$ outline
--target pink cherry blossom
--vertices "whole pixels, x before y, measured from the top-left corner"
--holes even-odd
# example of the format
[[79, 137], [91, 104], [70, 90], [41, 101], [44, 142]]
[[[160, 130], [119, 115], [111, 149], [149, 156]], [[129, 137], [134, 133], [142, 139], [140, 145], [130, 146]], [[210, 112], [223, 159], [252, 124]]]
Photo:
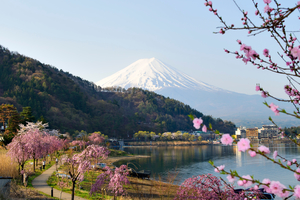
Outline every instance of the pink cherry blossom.
[[201, 125], [203, 122], [204, 121], [200, 118], [194, 118], [193, 123], [195, 128], [198, 129], [199, 129]]
[[[295, 173], [294, 173], [294, 177], [299, 181], [300, 181], [300, 168], [297, 168]], [[297, 174], [296, 172], [298, 172]], [[298, 174], [299, 173], [299, 174]]]
[[177, 191], [176, 198], [174, 198], [178, 200], [189, 199], [193, 199], [195, 200], [200, 199], [204, 200], [217, 199], [228, 199], [237, 200], [244, 199], [244, 194], [238, 194], [234, 193], [234, 190], [226, 184], [223, 183], [220, 179], [216, 177], [211, 174], [202, 174], [204, 175], [199, 175], [185, 180], [178, 189]]
[[227, 178], [228, 182], [233, 183], [236, 181], [236, 178], [230, 174], [227, 176]]
[[258, 85], [257, 84], [255, 90], [258, 91], [260, 90], [260, 86]]
[[259, 13], [259, 11], [257, 9], [255, 12], [255, 15], [258, 15]]
[[[243, 187], [247, 188], [248, 187], [252, 185], [252, 181], [244, 180], [243, 181]], [[247, 179], [252, 180], [252, 179], [250, 175], [246, 175], [241, 177]]]
[[241, 138], [239, 142], [237, 143], [238, 149], [239, 151], [243, 151], [244, 152], [250, 148], [250, 140], [247, 138]]
[[276, 114], [274, 115], [279, 115], [279, 111], [278, 108], [277, 110], [278, 106], [272, 103], [269, 105], [269, 106], [271, 110]]
[[251, 57], [254, 61], [258, 56], [259, 58], [259, 54], [254, 50], [250, 50], [248, 54], [246, 54], [247, 57]]
[[244, 184], [245, 183], [241, 180], [240, 180], [236, 183], [240, 186], [243, 186]]
[[292, 159], [292, 162], [295, 163], [298, 161], [296, 159]]
[[253, 188], [254, 190], [258, 190], [259, 188], [258, 184], [257, 186], [256, 184]]
[[93, 133], [89, 136], [88, 137], [92, 144], [94, 144], [98, 145], [104, 142], [105, 138], [104, 140], [104, 137], [101, 136], [100, 132], [96, 133], [98, 132], [95, 132]]
[[283, 185], [278, 181], [271, 181], [269, 188], [270, 188], [271, 192], [277, 195], [281, 194], [283, 189], [285, 188], [284, 185]]
[[[288, 191], [284, 191], [283, 193], [283, 189], [278, 195], [280, 197], [284, 199], [288, 197], [289, 195], [290, 197], [290, 192]], [[285, 186], [282, 187], [287, 188]]]
[[271, 3], [271, 0], [264, 0], [264, 3], [267, 4]]
[[263, 52], [263, 56], [264, 54], [267, 58], [269, 55], [269, 50], [268, 49], [264, 49]]
[[[266, 192], [271, 193], [271, 191], [269, 187], [265, 185], [262, 185], [262, 188], [264, 188]], [[262, 183], [267, 184], [270, 184], [272, 182], [268, 179], [263, 179]], [[269, 186], [270, 186], [271, 185], [269, 185]]]
[[294, 47], [291, 51], [291, 55], [292, 53], [293, 57], [300, 59], [300, 50], [298, 46], [296, 47]]
[[248, 152], [251, 157], [255, 157], [256, 156], [256, 152], [254, 151], [249, 150]]
[[228, 134], [223, 134], [221, 139], [221, 143], [225, 145], [232, 145], [233, 141], [233, 138]]
[[105, 167], [105, 172], [100, 174], [97, 178], [95, 183], [93, 184], [91, 189], [90, 194], [96, 193], [96, 192], [101, 190], [106, 181], [109, 181], [108, 185], [106, 185], [107, 189], [113, 193], [114, 195], [115, 196], [120, 195], [124, 195], [127, 193], [126, 192], [123, 186], [124, 185], [130, 184], [127, 178], [128, 174], [129, 176], [129, 171], [126, 165], [122, 165], [118, 168], [116, 168], [113, 172], [109, 167]]
[[213, 170], [218, 173], [224, 169], [225, 167], [225, 165], [221, 165], [217, 167]]
[[299, 199], [300, 197], [300, 185], [296, 185], [294, 189], [294, 195], [292, 195]]
[[241, 44], [240, 49], [242, 51], [245, 49], [246, 45], [245, 44]]
[[265, 154], [269, 154], [270, 152], [269, 148], [264, 146], [261, 146], [257, 149], [260, 151]]
[[277, 150], [276, 152], [275, 150], [273, 154], [273, 159], [275, 160], [278, 154]]
[[266, 5], [264, 8], [264, 12], [267, 13], [267, 12], [271, 12], [273, 9], [268, 6], [270, 5]]
[[203, 125], [202, 130], [203, 132], [207, 132], [207, 128], [206, 125]]
[[266, 92], [264, 91], [262, 91], [261, 96], [264, 98], [268, 97], [267, 96]]

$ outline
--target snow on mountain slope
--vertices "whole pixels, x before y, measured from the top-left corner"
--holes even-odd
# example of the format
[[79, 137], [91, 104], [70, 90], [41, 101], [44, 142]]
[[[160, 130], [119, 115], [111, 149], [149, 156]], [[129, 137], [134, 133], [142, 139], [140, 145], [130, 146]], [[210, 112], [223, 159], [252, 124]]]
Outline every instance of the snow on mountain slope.
[[[296, 122], [291, 118], [287, 118], [283, 115], [278, 116], [274, 116], [274, 113], [262, 103], [266, 99], [262, 99], [259, 95], [247, 95], [229, 91], [198, 81], [182, 72], [172, 67], [168, 66], [159, 60], [154, 58], [148, 59], [141, 59], [135, 62], [123, 69], [110, 76], [99, 81], [96, 84], [104, 88], [106, 87], [119, 86], [126, 89], [132, 87], [137, 87], [158, 93], [158, 94], [178, 100], [194, 108], [207, 115], [210, 115], [235, 122], [238, 125], [251, 126], [249, 127], [257, 126], [259, 127], [264, 124], [269, 124], [268, 118], [270, 115], [274, 119], [278, 119], [280, 126], [294, 126]], [[286, 106], [286, 104], [277, 104], [282, 108], [289, 110]], [[267, 99], [269, 102], [271, 99]]]
[[96, 84], [104, 87], [119, 86], [123, 88], [137, 87], [153, 91], [171, 87], [173, 88], [190, 89], [194, 90], [215, 91], [221, 91], [222, 89], [213, 86], [196, 80], [172, 67], [168, 66], [159, 60], [155, 58], [151, 58], [149, 59], [141, 59], [135, 62], [123, 69], [110, 76], [99, 81]]

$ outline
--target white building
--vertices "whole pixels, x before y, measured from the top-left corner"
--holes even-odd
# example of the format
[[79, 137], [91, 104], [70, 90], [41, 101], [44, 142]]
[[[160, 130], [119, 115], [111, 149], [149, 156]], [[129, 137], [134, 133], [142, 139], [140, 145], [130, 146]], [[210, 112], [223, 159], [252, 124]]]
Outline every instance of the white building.
[[275, 126], [277, 125], [263, 125], [261, 129], [258, 129], [259, 138], [277, 138], [278, 136], [279, 131], [277, 127]]
[[239, 126], [235, 132], [236, 137], [237, 135], [237, 139], [242, 138], [246, 138], [246, 127], [244, 127], [240, 126], [240, 128]]

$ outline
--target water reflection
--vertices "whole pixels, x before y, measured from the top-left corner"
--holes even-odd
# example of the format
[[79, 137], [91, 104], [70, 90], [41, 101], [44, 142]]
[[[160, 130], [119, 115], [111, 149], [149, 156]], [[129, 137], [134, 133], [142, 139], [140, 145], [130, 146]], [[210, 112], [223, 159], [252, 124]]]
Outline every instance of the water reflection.
[[[175, 181], [178, 185], [186, 179], [197, 175], [211, 173], [218, 176], [220, 174], [215, 173], [212, 167], [208, 162], [209, 160], [213, 160], [216, 166], [223, 164], [225, 164], [225, 169], [229, 171], [229, 169], [235, 170], [242, 175], [254, 175], [254, 178], [262, 180], [264, 178], [268, 178], [272, 180], [278, 180], [287, 186], [290, 184], [297, 184], [297, 182], [293, 175], [293, 173], [283, 169], [279, 166], [272, 163], [261, 156], [257, 156], [253, 158], [247, 153], [241, 152], [238, 151], [236, 146], [208, 145], [204, 145], [200, 146], [186, 146], [164, 147], [125, 147], [124, 150], [133, 154], [144, 155], [150, 155], [150, 157], [131, 161], [133, 163], [140, 169], [149, 169], [156, 178], [161, 177], [162, 181], [167, 181], [167, 177], [171, 174], [177, 174]], [[268, 144], [272, 154], [276, 149], [279, 154], [290, 160], [294, 158], [299, 160], [300, 147], [293, 144]], [[126, 164], [126, 160], [122, 162], [114, 163], [118, 166], [122, 164]], [[254, 147], [257, 148], [258, 144]]]

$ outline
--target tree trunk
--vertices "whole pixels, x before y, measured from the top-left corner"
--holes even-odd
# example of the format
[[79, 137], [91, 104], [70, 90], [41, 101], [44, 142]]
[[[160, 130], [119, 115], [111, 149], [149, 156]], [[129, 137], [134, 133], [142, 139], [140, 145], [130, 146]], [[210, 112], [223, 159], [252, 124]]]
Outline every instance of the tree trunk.
[[36, 161], [34, 157], [33, 162], [33, 172], [35, 172], [35, 161]]
[[72, 181], [72, 195], [71, 200], [74, 200], [75, 188], [76, 181]]

